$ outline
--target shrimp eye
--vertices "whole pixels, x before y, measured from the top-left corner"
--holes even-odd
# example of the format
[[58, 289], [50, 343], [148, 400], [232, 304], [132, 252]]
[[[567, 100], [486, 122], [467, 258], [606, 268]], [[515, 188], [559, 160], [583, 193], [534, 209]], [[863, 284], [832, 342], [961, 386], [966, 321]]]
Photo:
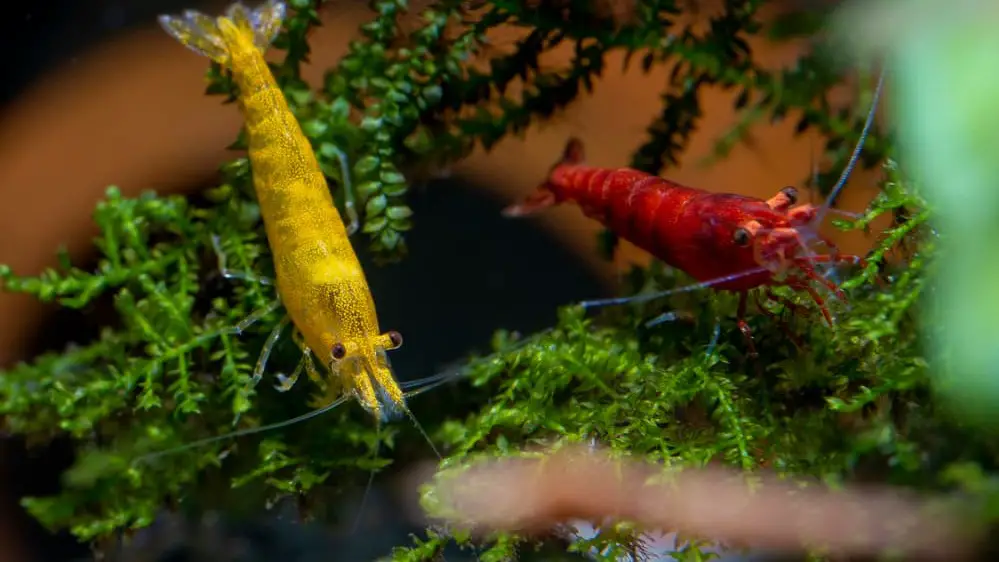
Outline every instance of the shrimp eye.
[[387, 334], [392, 346], [390, 349], [396, 349], [402, 346], [403, 342], [402, 336], [399, 332], [395, 331], [389, 331]]
[[738, 227], [740, 228], [736, 228], [733, 234], [733, 241], [737, 246], [744, 247], [748, 245], [750, 241], [750, 235], [749, 231], [744, 228]]
[[334, 360], [339, 360], [343, 359], [346, 355], [346, 348], [343, 344], [338, 342], [332, 346], [331, 351], [331, 355]]
[[780, 192], [789, 200], [789, 204], [792, 205], [796, 204], [798, 200], [798, 192], [796, 188], [792, 186], [785, 186]]

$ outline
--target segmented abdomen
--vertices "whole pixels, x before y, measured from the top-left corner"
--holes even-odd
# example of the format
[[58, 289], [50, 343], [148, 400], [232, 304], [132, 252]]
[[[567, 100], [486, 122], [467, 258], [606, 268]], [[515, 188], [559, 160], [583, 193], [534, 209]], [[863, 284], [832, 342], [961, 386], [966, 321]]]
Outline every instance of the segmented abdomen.
[[273, 258], [278, 290], [286, 309], [312, 349], [329, 349], [333, 341], [351, 338], [362, 333], [377, 333], [376, 316], [365, 278], [310, 143], [303, 133], [261, 55], [253, 53], [250, 63], [233, 71], [242, 94], [240, 101], [245, 120], [255, 189]]
[[270, 243], [278, 263], [293, 256], [298, 259], [306, 257], [307, 266], [312, 268], [324, 258], [355, 264], [356, 258], [347, 238], [345, 226], [334, 203], [327, 184], [309, 141], [305, 136], [260, 54], [245, 55], [248, 61], [259, 59], [255, 65], [251, 63], [233, 72], [242, 93], [240, 101], [245, 120], [255, 189]]
[[708, 193], [702, 190], [686, 187], [663, 178], [632, 169], [624, 168], [616, 170], [578, 166], [568, 166], [554, 171], [551, 177], [551, 188], [559, 199], [575, 201], [587, 216], [600, 222], [618, 235], [674, 267], [682, 267], [675, 255], [678, 239], [677, 222], [684, 207], [691, 199]]

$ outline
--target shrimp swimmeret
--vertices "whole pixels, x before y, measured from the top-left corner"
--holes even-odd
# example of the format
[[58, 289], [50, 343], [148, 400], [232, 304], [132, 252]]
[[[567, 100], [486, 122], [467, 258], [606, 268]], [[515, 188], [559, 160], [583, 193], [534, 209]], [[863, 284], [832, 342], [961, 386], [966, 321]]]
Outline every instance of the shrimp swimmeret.
[[[345, 389], [345, 395], [328, 406], [290, 421], [245, 430], [189, 444], [183, 448], [288, 424], [323, 413], [353, 397], [381, 423], [409, 413], [404, 394], [394, 375], [385, 352], [400, 347], [403, 339], [397, 331], [380, 331], [374, 303], [363, 271], [313, 151], [262, 56], [279, 31], [287, 9], [281, 0], [271, 0], [252, 10], [237, 2], [230, 5], [224, 15], [214, 18], [190, 9], [179, 16], [163, 15], [158, 18], [163, 28], [183, 45], [229, 69], [240, 92], [238, 104], [245, 121], [254, 186], [274, 262], [278, 299], [264, 310], [258, 311], [233, 330], [238, 333], [254, 321], [283, 305], [287, 313], [268, 338], [253, 375], [256, 381], [262, 376], [270, 351], [289, 319], [302, 337], [297, 339], [303, 354], [302, 362], [310, 376], [319, 377], [313, 358], [318, 358]], [[224, 276], [269, 282], [265, 279], [225, 271], [222, 250], [214, 239]], [[281, 378], [281, 390], [289, 389], [297, 377]]]

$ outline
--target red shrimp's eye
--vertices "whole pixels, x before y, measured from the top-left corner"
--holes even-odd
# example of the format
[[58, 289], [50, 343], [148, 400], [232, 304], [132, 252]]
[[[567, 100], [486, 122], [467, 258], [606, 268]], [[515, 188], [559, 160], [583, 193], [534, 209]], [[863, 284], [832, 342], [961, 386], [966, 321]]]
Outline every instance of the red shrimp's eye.
[[389, 331], [387, 334], [392, 346], [391, 349], [396, 349], [402, 346], [403, 342], [402, 336], [399, 332], [395, 331]]
[[785, 186], [780, 192], [789, 200], [789, 204], [792, 205], [796, 204], [798, 200], [798, 193], [796, 188], [792, 186]]
[[338, 360], [343, 359], [346, 355], [346, 348], [343, 344], [338, 342], [332, 346], [331, 351], [331, 355], [333, 359]]
[[748, 230], [740, 227], [736, 228], [733, 234], [733, 241], [737, 246], [744, 247], [749, 245], [751, 236]]

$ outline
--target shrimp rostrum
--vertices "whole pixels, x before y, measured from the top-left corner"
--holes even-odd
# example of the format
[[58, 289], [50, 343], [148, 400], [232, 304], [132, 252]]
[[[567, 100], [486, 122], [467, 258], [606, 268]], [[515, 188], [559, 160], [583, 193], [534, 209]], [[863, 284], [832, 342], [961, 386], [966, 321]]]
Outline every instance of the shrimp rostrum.
[[[863, 262], [860, 256], [839, 254], [834, 244], [811, 228], [820, 208], [810, 204], [797, 204], [798, 194], [794, 187], [785, 187], [766, 200], [735, 194], [710, 192], [681, 185], [666, 179], [629, 168], [610, 169], [585, 166], [581, 141], [572, 138], [567, 145], [562, 158], [552, 169], [546, 181], [531, 195], [504, 210], [504, 215], [511, 217], [525, 216], [562, 202], [576, 202], [585, 215], [669, 265], [690, 275], [703, 285], [740, 294], [737, 316], [738, 325], [754, 354], [751, 332], [745, 318], [748, 296], [753, 289], [760, 288], [767, 299], [795, 308], [793, 304], [774, 293], [773, 287], [784, 286], [808, 293], [831, 326], [832, 318], [824, 301], [812, 282], [828, 287], [839, 299], [846, 300], [842, 291], [814, 269], [816, 263]], [[815, 254], [807, 240], [818, 240], [826, 245], [830, 253]], [[610, 299], [606, 301], [590, 301], [591, 305], [625, 302], [629, 299]], [[762, 311], [769, 313], [756, 293], [756, 302]]]

